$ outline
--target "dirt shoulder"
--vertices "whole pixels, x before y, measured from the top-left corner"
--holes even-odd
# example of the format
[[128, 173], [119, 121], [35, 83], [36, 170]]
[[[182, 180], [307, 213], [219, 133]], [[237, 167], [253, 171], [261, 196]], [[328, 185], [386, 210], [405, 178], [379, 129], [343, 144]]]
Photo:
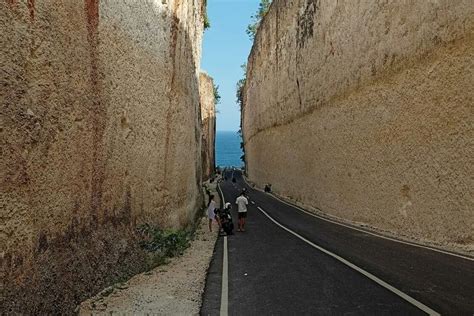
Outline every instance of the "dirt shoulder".
[[[170, 259], [170, 263], [158, 267], [153, 270], [135, 276], [128, 281], [105, 289], [96, 296], [81, 303], [79, 313], [80, 315], [147, 314], [172, 315], [180, 314], [193, 315], [199, 314], [206, 278], [207, 271], [212, 257], [218, 230], [216, 224], [211, 234], [208, 229], [208, 220], [203, 214], [190, 247], [186, 250], [182, 256]], [[210, 193], [218, 196], [213, 185]]]

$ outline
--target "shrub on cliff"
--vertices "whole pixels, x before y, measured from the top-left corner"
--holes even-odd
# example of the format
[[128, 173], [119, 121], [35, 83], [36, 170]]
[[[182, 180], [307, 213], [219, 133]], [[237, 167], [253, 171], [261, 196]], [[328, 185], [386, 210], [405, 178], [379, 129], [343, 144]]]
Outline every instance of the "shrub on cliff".
[[204, 0], [203, 3], [203, 11], [204, 19], [203, 17], [204, 29], [206, 30], [210, 28], [211, 26], [209, 18], [207, 12], [207, 0]]
[[219, 85], [217, 85], [213, 84], [213, 91], [214, 95], [215, 105], [219, 104], [221, 100], [221, 97], [219, 91]]
[[[246, 63], [242, 65], [241, 66], [241, 70], [242, 68], [244, 74], [242, 79], [239, 80], [236, 85], [236, 101], [239, 106], [241, 113], [244, 105], [244, 94], [243, 96], [244, 88], [246, 83], [247, 75], [246, 77], [247, 69], [247, 65]], [[246, 164], [245, 153], [245, 149], [244, 142], [242, 141], [240, 145], [242, 150], [243, 154], [240, 158], [244, 165]], [[238, 132], [239, 135], [243, 141], [242, 128], [242, 120], [241, 118], [240, 124], [240, 128]]]
[[251, 16], [252, 22], [252, 23], [247, 26], [247, 28], [246, 32], [252, 41], [254, 40], [255, 36], [261, 21], [268, 11], [272, 2], [272, 0], [261, 0], [259, 7], [257, 11], [254, 15]]

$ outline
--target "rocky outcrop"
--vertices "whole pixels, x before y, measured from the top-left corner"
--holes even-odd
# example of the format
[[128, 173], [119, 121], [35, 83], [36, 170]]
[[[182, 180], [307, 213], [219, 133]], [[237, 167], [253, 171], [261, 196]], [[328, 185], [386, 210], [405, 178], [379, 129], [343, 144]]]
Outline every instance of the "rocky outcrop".
[[144, 223], [170, 227], [182, 227], [190, 223], [201, 204], [201, 135], [199, 99], [199, 70], [203, 24], [203, 2], [199, 0], [137, 1], [109, 1], [105, 0], [29, 1], [10, 0], [0, 2], [0, 22], [2, 33], [0, 40], [0, 137], [2, 158], [0, 168], [1, 192], [0, 196], [1, 222], [0, 232], [2, 276], [1, 313], [21, 312], [29, 314], [56, 313], [70, 313], [77, 303], [118, 279], [143, 270], [145, 263], [136, 239], [136, 227]]
[[470, 0], [450, 1], [361, 1], [303, 0], [293, 1], [275, 0], [260, 27], [249, 59], [242, 117], [248, 176], [258, 184], [272, 183], [274, 191], [310, 208], [318, 209], [327, 214], [401, 236], [444, 245], [450, 244], [472, 250], [474, 246], [473, 182], [474, 150], [473, 146], [474, 8]]
[[215, 166], [215, 141], [216, 119], [216, 115], [214, 89], [213, 79], [205, 73], [201, 73], [200, 76], [201, 109], [202, 127], [202, 167], [203, 175], [202, 173], [203, 180], [209, 179], [214, 172]]

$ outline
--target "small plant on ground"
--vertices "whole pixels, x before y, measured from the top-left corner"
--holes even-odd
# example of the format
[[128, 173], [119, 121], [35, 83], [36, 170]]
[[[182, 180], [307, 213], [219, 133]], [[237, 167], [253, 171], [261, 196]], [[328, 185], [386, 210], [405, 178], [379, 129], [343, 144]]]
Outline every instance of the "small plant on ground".
[[182, 255], [185, 249], [189, 247], [195, 231], [191, 229], [175, 230], [165, 230], [148, 224], [144, 224], [137, 229], [141, 238], [140, 243], [141, 248], [148, 252], [149, 256], [148, 261], [148, 267], [151, 269], [167, 263], [169, 258]]

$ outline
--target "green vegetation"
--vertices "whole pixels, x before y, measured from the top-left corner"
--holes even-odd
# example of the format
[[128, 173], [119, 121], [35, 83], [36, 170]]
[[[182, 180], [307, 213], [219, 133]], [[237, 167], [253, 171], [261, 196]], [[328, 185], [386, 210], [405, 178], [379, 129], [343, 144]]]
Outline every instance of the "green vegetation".
[[203, 24], [204, 22], [204, 30], [206, 30], [210, 28], [211, 26], [209, 18], [207, 12], [207, 0], [204, 0], [202, 5], [203, 11], [203, 15], [204, 19]]
[[[243, 78], [238, 81], [236, 85], [236, 101], [239, 106], [241, 112], [241, 114], [243, 109], [244, 103], [244, 90], [246, 82], [247, 63], [241, 65], [241, 69], [242, 69], [244, 74]], [[240, 158], [244, 164], [245, 166], [245, 151], [244, 142], [242, 141], [240, 144], [243, 154]], [[241, 118], [240, 128], [238, 132], [238, 133], [242, 139], [243, 141], [242, 129], [242, 120]]]
[[261, 0], [257, 12], [253, 15], [251, 16], [252, 22], [252, 23], [248, 25], [246, 32], [252, 41], [254, 40], [256, 34], [261, 21], [268, 11], [272, 2], [272, 0]]
[[183, 254], [184, 250], [190, 246], [190, 242], [193, 238], [194, 234], [194, 229], [174, 230], [163, 230], [157, 227], [152, 226], [148, 224], [140, 225], [137, 230], [141, 238], [140, 243], [140, 247], [149, 253], [148, 264], [148, 269], [152, 269], [160, 265], [168, 263], [168, 259]]
[[[254, 40], [259, 26], [262, 20], [269, 10], [273, 0], [260, 0], [258, 9], [255, 14], [251, 16], [252, 23], [247, 26], [246, 32], [252, 41]], [[246, 84], [247, 64], [243, 64], [241, 67], [244, 73], [243, 78], [238, 81], [236, 85], [236, 100], [241, 112], [242, 112], [244, 104], [244, 89]], [[243, 152], [243, 154], [240, 158], [245, 165], [245, 149], [244, 142], [242, 141], [240, 145]], [[239, 132], [238, 132], [242, 139], [243, 140], [242, 129], [242, 119], [241, 124]]]
[[206, 30], [210, 28], [211, 26], [209, 18], [207, 14], [207, 10], [204, 15], [204, 29]]
[[216, 105], [220, 103], [221, 99], [221, 97], [219, 91], [219, 86], [214, 84], [213, 86], [213, 90], [215, 103]]
[[[244, 164], [244, 166], [246, 162], [245, 159], [245, 148], [244, 144], [245, 145], [243, 141], [240, 142], [240, 147], [243, 153], [240, 158], [241, 160]], [[243, 136], [240, 128], [238, 132], [240, 136], [243, 140]]]
[[[252, 17], [252, 23], [248, 25], [246, 32], [250, 39], [254, 40], [257, 31], [262, 19], [267, 13], [271, 5], [272, 0], [260, 0], [259, 7], [257, 11]], [[246, 63], [241, 66], [243, 73], [243, 78], [239, 80], [236, 84], [236, 101], [239, 106], [241, 113], [243, 109], [244, 103], [244, 90], [246, 83], [247, 75], [247, 65]], [[243, 154], [240, 158], [245, 165], [245, 147], [243, 141], [240, 144]], [[243, 140], [242, 129], [242, 119], [240, 128], [238, 132], [242, 139]]]
[[236, 85], [236, 101], [242, 111], [243, 103], [243, 91], [246, 81], [246, 77], [247, 65], [246, 63], [242, 65], [241, 66], [241, 70], [242, 68], [244, 74], [243, 78], [238, 81]]
[[138, 271], [129, 267], [119, 268], [116, 274], [107, 284], [113, 284], [106, 288], [99, 293], [99, 297], [105, 297], [111, 294], [117, 289], [123, 289], [127, 287], [126, 283], [131, 277], [137, 273], [144, 272], [147, 274], [152, 270], [158, 266], [168, 264], [170, 258], [182, 255], [186, 249], [190, 246], [199, 222], [197, 222], [185, 229], [177, 230], [164, 230], [149, 224], [145, 224], [137, 227], [136, 231], [138, 236], [140, 248], [144, 250], [147, 255], [145, 259], [145, 266]]

